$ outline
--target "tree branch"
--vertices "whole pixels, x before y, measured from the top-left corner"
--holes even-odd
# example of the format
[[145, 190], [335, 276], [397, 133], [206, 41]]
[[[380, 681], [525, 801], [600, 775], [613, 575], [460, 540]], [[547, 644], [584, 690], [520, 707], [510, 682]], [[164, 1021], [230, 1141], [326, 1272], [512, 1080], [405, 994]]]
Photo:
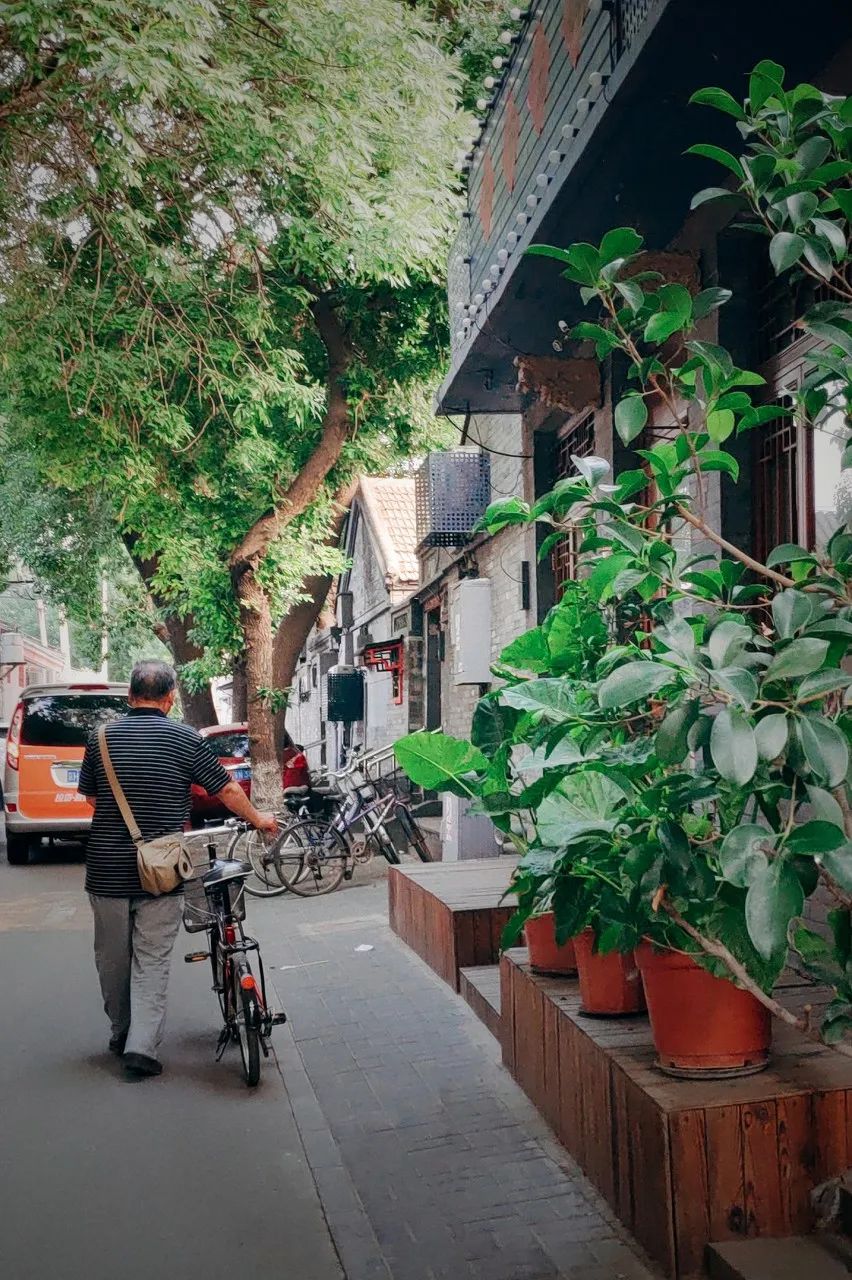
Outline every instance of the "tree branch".
[[683, 504], [677, 504], [676, 510], [682, 518], [734, 558], [748, 567], [758, 575], [769, 579], [782, 587], [796, 587], [794, 580], [776, 572], [761, 563], [721, 536], [700, 517], [696, 515]]

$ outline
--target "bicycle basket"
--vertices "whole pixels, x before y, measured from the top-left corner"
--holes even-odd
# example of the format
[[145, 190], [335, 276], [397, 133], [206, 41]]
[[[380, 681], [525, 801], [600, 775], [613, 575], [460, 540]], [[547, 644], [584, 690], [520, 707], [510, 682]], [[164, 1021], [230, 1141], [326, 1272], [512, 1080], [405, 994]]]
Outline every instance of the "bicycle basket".
[[[188, 933], [201, 932], [209, 927], [212, 917], [211, 907], [202, 880], [203, 875], [210, 869], [209, 857], [206, 845], [200, 845], [196, 848], [193, 844], [191, 853], [195, 875], [184, 883], [183, 926]], [[244, 883], [233, 881], [224, 886], [225, 890], [229, 895], [231, 913], [239, 922], [245, 919], [246, 912]]]

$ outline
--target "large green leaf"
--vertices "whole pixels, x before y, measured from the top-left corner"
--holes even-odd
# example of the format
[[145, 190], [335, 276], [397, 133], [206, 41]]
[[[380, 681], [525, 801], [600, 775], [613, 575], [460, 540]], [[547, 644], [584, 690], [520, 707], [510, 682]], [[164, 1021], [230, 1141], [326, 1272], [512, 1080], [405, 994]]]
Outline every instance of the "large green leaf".
[[715, 626], [709, 638], [708, 651], [713, 667], [723, 668], [732, 664], [738, 655], [749, 645], [752, 635], [750, 628], [735, 620], [723, 620]]
[[830, 721], [807, 717], [796, 722], [798, 740], [808, 765], [820, 782], [827, 784], [831, 788], [838, 786], [846, 777], [849, 761], [847, 741], [842, 732]]
[[846, 842], [845, 832], [832, 823], [818, 819], [814, 819], [794, 827], [786, 839], [786, 848], [797, 854], [820, 854], [836, 849]]
[[616, 824], [618, 807], [624, 804], [625, 797], [621, 789], [603, 774], [596, 773], [575, 773], [565, 778], [542, 802], [539, 808], [536, 822], [539, 838], [546, 845], [557, 848], [580, 835], [596, 832], [610, 833]]
[[724, 149], [713, 144], [695, 144], [686, 149], [686, 154], [692, 154], [711, 159], [728, 169], [742, 181], [744, 175], [741, 163], [734, 155]]
[[747, 888], [756, 869], [765, 867], [767, 862], [766, 849], [771, 848], [774, 843], [773, 833], [762, 827], [752, 824], [741, 824], [726, 835], [719, 852], [719, 862], [723, 877], [730, 883], [743, 888]]
[[746, 902], [746, 920], [749, 934], [758, 953], [766, 960], [786, 952], [789, 922], [801, 913], [804, 902], [803, 890], [793, 867], [777, 859], [752, 871]]
[[609, 230], [602, 238], [600, 246], [600, 260], [605, 264], [617, 259], [630, 257], [641, 249], [643, 242], [643, 237], [631, 227], [623, 227]]
[[844, 832], [845, 826], [843, 812], [836, 798], [828, 790], [808, 784], [807, 791], [810, 806], [815, 818], [832, 823]]
[[780, 639], [789, 639], [813, 617], [813, 606], [811, 600], [804, 592], [791, 588], [775, 594], [772, 601], [773, 623]]
[[818, 670], [825, 660], [829, 647], [829, 641], [810, 637], [801, 637], [792, 641], [773, 658], [766, 670], [765, 677], [767, 681], [792, 679], [806, 676]]
[[667, 764], [677, 764], [683, 761], [688, 753], [689, 747], [688, 742], [689, 732], [699, 713], [699, 704], [696, 699], [674, 708], [669, 712], [659, 727], [655, 737], [655, 752], [661, 762]]
[[547, 719], [555, 723], [560, 723], [577, 713], [578, 709], [574, 696], [565, 680], [557, 678], [540, 678], [509, 687], [502, 691], [502, 699], [508, 705], [522, 711], [539, 712]]
[[480, 750], [469, 743], [441, 733], [421, 733], [410, 734], [396, 742], [394, 749], [398, 763], [411, 780], [429, 790], [449, 790], [465, 796], [476, 792], [477, 786], [475, 775], [488, 769], [488, 760]]
[[757, 767], [758, 759], [757, 745], [752, 727], [738, 711], [730, 707], [725, 707], [714, 718], [710, 736], [710, 749], [713, 761], [720, 775], [726, 780], [743, 786], [751, 780]]
[[633, 661], [616, 668], [601, 684], [598, 691], [599, 706], [604, 709], [614, 709], [645, 699], [676, 678], [676, 674], [670, 667], [651, 661]]
[[769, 252], [771, 261], [777, 275], [781, 274], [799, 261], [805, 251], [806, 243], [802, 236], [793, 232], [780, 231], [776, 233], [771, 240]]
[[835, 849], [822, 852], [817, 856], [817, 861], [840, 887], [846, 893], [852, 893], [852, 842], [844, 842]]
[[479, 700], [474, 711], [471, 728], [471, 742], [488, 756], [494, 755], [501, 747], [505, 747], [511, 740], [513, 731], [520, 714], [515, 709], [502, 706], [498, 700], [497, 694], [490, 694]]
[[746, 669], [735, 667], [729, 667], [721, 670], [717, 670], [710, 673], [710, 681], [730, 696], [745, 710], [750, 710], [757, 696], [758, 690], [758, 682], [754, 675]]
[[500, 663], [522, 670], [541, 672], [550, 670], [550, 651], [547, 639], [541, 626], [524, 633], [511, 642], [501, 653], [499, 657]]
[[584, 759], [583, 754], [577, 745], [569, 738], [564, 738], [550, 751], [545, 747], [539, 747], [532, 751], [517, 762], [515, 766], [519, 773], [537, 772], [545, 769], [562, 767], [575, 764]]
[[746, 116], [742, 106], [727, 90], [716, 87], [707, 87], [694, 92], [688, 101], [692, 104], [707, 105], [734, 117], [739, 120], [744, 120]]

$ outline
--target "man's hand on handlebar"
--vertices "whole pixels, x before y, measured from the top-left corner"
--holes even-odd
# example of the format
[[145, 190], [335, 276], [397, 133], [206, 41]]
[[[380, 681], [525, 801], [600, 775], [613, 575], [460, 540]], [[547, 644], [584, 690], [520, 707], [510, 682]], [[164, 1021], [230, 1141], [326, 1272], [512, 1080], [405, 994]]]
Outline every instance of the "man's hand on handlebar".
[[275, 814], [270, 812], [257, 812], [257, 820], [253, 824], [258, 831], [268, 834], [273, 837], [278, 835], [279, 831], [279, 823]]

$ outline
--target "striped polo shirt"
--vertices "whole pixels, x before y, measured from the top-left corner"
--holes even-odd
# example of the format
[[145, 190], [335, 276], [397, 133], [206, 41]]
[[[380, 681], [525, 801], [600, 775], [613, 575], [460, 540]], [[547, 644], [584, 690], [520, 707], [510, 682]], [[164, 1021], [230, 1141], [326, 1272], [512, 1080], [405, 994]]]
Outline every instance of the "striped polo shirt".
[[[132, 708], [126, 716], [108, 723], [107, 738], [110, 759], [145, 841], [182, 830], [190, 815], [190, 785], [195, 782], [211, 794], [219, 793], [231, 780], [207, 742], [194, 728], [168, 718], [161, 710], [146, 707]], [[137, 851], [109, 785], [102, 761], [96, 733], [91, 736], [86, 749], [77, 790], [97, 799], [86, 854], [86, 891], [96, 895], [125, 897], [143, 894], [137, 870]]]

